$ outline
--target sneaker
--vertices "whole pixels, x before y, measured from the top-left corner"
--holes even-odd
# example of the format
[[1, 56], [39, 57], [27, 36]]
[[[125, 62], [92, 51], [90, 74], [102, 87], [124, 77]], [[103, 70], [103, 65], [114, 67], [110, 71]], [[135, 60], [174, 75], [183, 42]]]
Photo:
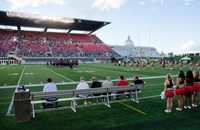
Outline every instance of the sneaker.
[[84, 105], [87, 105], [87, 102], [84, 102]]
[[192, 104], [192, 107], [197, 107], [197, 104]]
[[164, 109], [164, 112], [169, 113], [171, 113], [171, 111], [166, 109], [165, 111]]
[[191, 109], [191, 106], [187, 106], [188, 109]]
[[187, 106], [184, 106], [184, 109], [187, 109]]
[[183, 110], [179, 108], [175, 108], [175, 110], [180, 111], [181, 111]]

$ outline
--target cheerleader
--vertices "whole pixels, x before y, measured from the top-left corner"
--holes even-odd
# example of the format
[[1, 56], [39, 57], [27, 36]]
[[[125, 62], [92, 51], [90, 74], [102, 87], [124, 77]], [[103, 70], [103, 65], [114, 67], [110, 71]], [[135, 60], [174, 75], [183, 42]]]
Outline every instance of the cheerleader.
[[163, 61], [162, 63], [162, 67], [164, 70], [165, 66], [165, 61]]
[[190, 70], [192, 70], [192, 66], [193, 66], [192, 62], [189, 63]]
[[130, 65], [130, 69], [133, 70], [133, 62], [131, 62]]
[[124, 66], [123, 64], [124, 70], [126, 70], [126, 67], [127, 63], [128, 62], [124, 61]]
[[152, 62], [151, 67], [153, 71], [154, 69], [154, 62]]
[[183, 63], [182, 62], [178, 65], [180, 66], [180, 70], [183, 70]]
[[200, 80], [199, 71], [198, 70], [194, 70], [193, 72], [194, 80], [194, 85], [193, 86], [194, 92], [192, 96], [192, 105], [193, 107], [197, 107], [197, 100], [198, 92], [200, 89]]
[[173, 70], [173, 65], [174, 67], [173, 63], [170, 63], [170, 69]]
[[200, 62], [199, 60], [197, 65], [198, 71], [200, 67]]
[[191, 105], [192, 95], [194, 91], [193, 92], [193, 87], [194, 79], [193, 74], [191, 70], [188, 70], [186, 74], [186, 86], [184, 88], [185, 94], [185, 98], [186, 96], [185, 101], [184, 108], [187, 109], [185, 108], [191, 109]]
[[173, 85], [173, 83], [174, 85], [173, 80], [170, 74], [167, 74], [166, 79], [164, 83], [164, 89], [166, 98], [167, 108], [168, 109], [164, 110], [164, 112], [169, 113], [173, 112], [172, 111], [173, 101], [174, 94]]
[[142, 65], [143, 70], [145, 70], [146, 64], [144, 62]]
[[136, 69], [139, 70], [139, 62], [137, 62], [136, 65]]
[[177, 80], [176, 83], [176, 94], [178, 98], [178, 108], [175, 109], [178, 111], [182, 111], [183, 101], [184, 91], [185, 83], [186, 83], [185, 79], [185, 75], [183, 70], [180, 70], [178, 74]]

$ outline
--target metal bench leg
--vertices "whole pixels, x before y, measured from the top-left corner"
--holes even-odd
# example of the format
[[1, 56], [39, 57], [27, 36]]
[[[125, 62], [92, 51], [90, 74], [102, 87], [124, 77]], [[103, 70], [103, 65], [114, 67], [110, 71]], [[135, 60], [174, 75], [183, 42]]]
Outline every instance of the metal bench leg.
[[75, 105], [75, 101], [73, 99], [71, 102], [71, 109], [75, 112], [76, 112]]
[[109, 95], [108, 93], [106, 99], [107, 97], [107, 105], [110, 109], [111, 108], [110, 104]]
[[139, 103], [138, 97], [138, 93], [136, 89], [135, 100], [136, 101], [134, 102]]
[[34, 104], [32, 104], [32, 110], [33, 118], [35, 118], [35, 113]]

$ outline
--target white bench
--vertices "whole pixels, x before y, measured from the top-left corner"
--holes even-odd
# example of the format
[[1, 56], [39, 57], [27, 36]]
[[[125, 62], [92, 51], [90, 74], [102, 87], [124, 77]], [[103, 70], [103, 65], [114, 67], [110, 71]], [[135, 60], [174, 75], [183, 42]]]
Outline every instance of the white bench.
[[[69, 108], [76, 112], [76, 108], [92, 106], [92, 105], [96, 105], [103, 104], [110, 108], [111, 106], [110, 104], [114, 102], [119, 102], [131, 100], [135, 102], [139, 103], [138, 98], [138, 94], [137, 90], [143, 88], [144, 85], [143, 84], [140, 84], [136, 85], [131, 85], [119, 87], [113, 86], [114, 87], [100, 88], [94, 88], [78, 90], [73, 89], [71, 90], [61, 90], [54, 92], [33, 92], [32, 91], [31, 96], [32, 114], [34, 119], [35, 117], [35, 113], [38, 112], [53, 110], [58, 110], [69, 109]], [[60, 107], [56, 108], [44, 109], [35, 110], [35, 104], [49, 103], [53, 103], [56, 102], [70, 102], [70, 105], [68, 106]], [[93, 99], [97, 99], [100, 98], [102, 99], [102, 102], [99, 102], [93, 103], [90, 105], [78, 105], [75, 103], [79, 100]], [[130, 94], [130, 98], [126, 99], [124, 98], [121, 100], [110, 100], [109, 96], [110, 97], [115, 97], [121, 95], [128, 95], [126, 94]], [[52, 101], [40, 100], [47, 97], [58, 97], [58, 100], [54, 101]], [[84, 95], [82, 94], [90, 95], [87, 97], [78, 97], [78, 95]], [[125, 91], [125, 93], [117, 93], [115, 92], [120, 92], [118, 91]], [[101, 94], [98, 96], [94, 96], [94, 94]]]

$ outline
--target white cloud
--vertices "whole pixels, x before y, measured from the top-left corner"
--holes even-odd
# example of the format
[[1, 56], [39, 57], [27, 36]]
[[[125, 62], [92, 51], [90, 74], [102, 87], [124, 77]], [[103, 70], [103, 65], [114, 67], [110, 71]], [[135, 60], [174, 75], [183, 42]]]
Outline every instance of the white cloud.
[[121, 7], [126, 1], [127, 0], [92, 0], [92, 7], [95, 8], [99, 9], [101, 11], [109, 11], [111, 9], [117, 9]]
[[153, 12], [157, 11], [157, 8], [156, 7], [152, 9]]
[[52, 4], [59, 5], [60, 5], [60, 6], [64, 4], [64, 0], [9, 0], [7, 1], [11, 3], [11, 7], [12, 11], [14, 9], [26, 7], [38, 7], [42, 5]]
[[182, 53], [195, 52], [200, 52], [200, 44], [194, 41], [194, 40], [190, 40], [184, 43], [180, 46], [180, 49], [178, 49], [178, 53]]
[[139, 5], [144, 5], [145, 3], [145, 1], [141, 1], [140, 0]]
[[157, 3], [161, 5], [164, 5], [166, 0], [151, 0], [151, 4], [157, 4]]
[[185, 6], [189, 6], [190, 5], [194, 2], [196, 1], [194, 0], [184, 0]]

